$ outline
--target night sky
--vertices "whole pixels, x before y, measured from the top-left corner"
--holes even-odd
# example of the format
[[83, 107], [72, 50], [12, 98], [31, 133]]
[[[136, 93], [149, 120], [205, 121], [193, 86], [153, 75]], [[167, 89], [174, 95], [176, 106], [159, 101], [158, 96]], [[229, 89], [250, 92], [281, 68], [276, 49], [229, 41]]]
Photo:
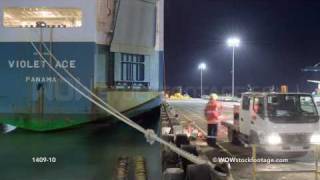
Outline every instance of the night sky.
[[320, 80], [320, 73], [302, 72], [302, 68], [313, 65], [320, 61], [320, 1], [304, 0], [182, 0], [166, 0], [165, 11], [165, 50], [166, 72], [166, 85], [170, 88], [177, 86], [190, 87], [200, 87], [200, 73], [196, 66], [202, 61], [207, 63], [208, 69], [204, 74], [204, 87], [213, 87], [220, 91], [231, 87], [232, 49], [226, 45], [226, 39], [233, 35], [241, 38], [241, 46], [236, 49], [235, 66], [236, 86], [244, 88], [249, 84], [256, 87], [279, 86], [286, 83], [291, 91], [296, 91], [297, 87], [301, 91], [311, 92], [317, 86], [306, 82], [307, 78]]

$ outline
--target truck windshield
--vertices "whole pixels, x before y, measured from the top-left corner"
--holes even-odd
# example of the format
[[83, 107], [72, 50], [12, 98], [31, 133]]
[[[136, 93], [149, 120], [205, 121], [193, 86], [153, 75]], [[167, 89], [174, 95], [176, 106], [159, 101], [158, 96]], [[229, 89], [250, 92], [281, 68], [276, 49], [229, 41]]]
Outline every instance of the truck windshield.
[[267, 113], [271, 121], [282, 123], [286, 122], [291, 123], [299, 123], [314, 122], [318, 121], [318, 113], [317, 111], [311, 95], [287, 94], [277, 94], [275, 95], [269, 95], [267, 98]]

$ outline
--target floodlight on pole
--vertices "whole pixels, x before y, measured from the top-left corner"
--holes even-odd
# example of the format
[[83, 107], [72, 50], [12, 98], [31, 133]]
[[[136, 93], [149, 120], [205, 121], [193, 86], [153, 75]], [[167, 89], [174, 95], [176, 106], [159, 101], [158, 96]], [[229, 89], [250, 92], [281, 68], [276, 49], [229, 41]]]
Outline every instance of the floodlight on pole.
[[205, 70], [207, 68], [205, 63], [201, 63], [198, 65], [198, 69], [200, 69], [200, 74], [201, 78], [200, 76], [201, 81], [200, 86], [200, 98], [202, 98], [202, 90], [203, 92], [202, 88], [203, 90], [202, 86], [203, 82], [202, 84], [203, 80], [202, 82], [203, 70]]
[[235, 48], [240, 46], [240, 39], [235, 37], [231, 37], [233, 38], [229, 38], [227, 41], [227, 45], [230, 47], [232, 47], [232, 97], [234, 97], [234, 92], [235, 90], [234, 91], [235, 81], [234, 72], [234, 68], [235, 62], [234, 64], [235, 54]]
[[203, 70], [207, 69], [206, 68], [206, 64], [204, 63], [200, 63], [198, 67], [198, 69]]
[[235, 37], [231, 37], [233, 38], [229, 38], [227, 41], [228, 46], [231, 47], [239, 47], [240, 45], [240, 39]]

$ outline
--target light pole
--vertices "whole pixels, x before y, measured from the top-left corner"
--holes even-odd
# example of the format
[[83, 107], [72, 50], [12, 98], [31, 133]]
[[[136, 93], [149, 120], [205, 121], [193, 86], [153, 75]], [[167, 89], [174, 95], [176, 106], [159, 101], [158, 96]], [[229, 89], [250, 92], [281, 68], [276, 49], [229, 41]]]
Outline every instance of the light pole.
[[233, 38], [229, 38], [227, 41], [227, 45], [230, 47], [232, 47], [232, 99], [234, 96], [234, 90], [235, 92], [234, 88], [235, 84], [234, 69], [235, 63], [234, 64], [235, 54], [235, 48], [238, 47], [239, 47], [240, 43], [240, 39], [235, 37], [231, 37]]
[[201, 87], [200, 92], [200, 98], [202, 98], [202, 90], [203, 92], [202, 86], [203, 82], [202, 81], [202, 75], [203, 77], [202, 73], [203, 75], [203, 70], [207, 69], [206, 68], [206, 64], [205, 63], [201, 63], [198, 65], [198, 69], [200, 69], [201, 82], [201, 86], [200, 89]]

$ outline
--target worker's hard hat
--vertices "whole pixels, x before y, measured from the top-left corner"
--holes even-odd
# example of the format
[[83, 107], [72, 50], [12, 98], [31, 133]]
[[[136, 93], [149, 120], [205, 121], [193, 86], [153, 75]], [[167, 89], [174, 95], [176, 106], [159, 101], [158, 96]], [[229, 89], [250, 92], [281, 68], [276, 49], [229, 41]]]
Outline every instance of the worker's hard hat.
[[218, 98], [218, 95], [214, 93], [210, 94], [210, 99], [215, 100], [219, 99]]

